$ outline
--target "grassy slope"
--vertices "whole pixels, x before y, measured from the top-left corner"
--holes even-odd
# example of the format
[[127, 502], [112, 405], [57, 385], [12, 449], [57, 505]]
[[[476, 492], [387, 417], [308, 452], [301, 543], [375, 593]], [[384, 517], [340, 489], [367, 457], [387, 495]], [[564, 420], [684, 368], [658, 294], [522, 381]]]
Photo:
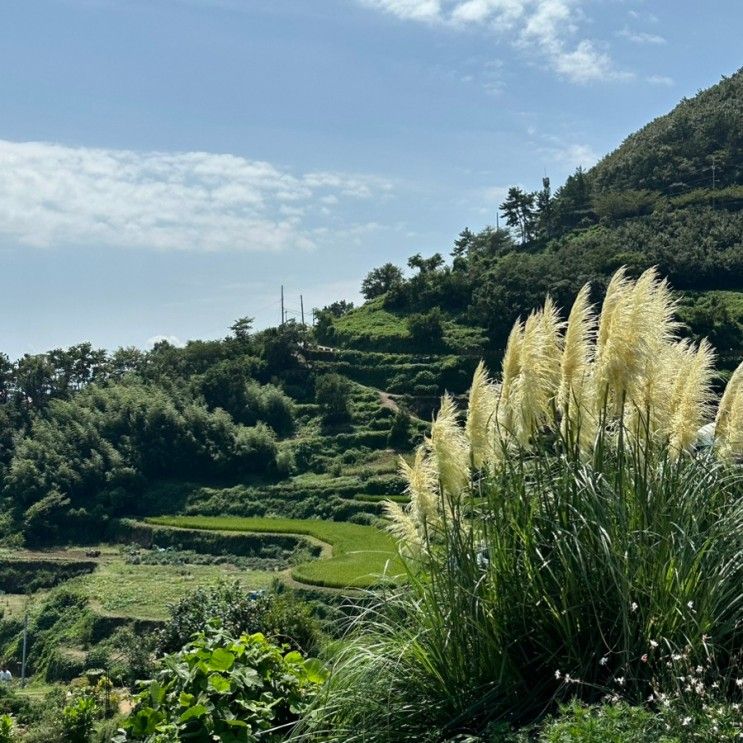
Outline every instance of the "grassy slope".
[[394, 541], [389, 535], [374, 527], [348, 523], [308, 519], [164, 516], [147, 519], [151, 523], [184, 528], [298, 534], [310, 536], [332, 545], [334, 555], [326, 560], [319, 560], [297, 566], [292, 571], [292, 577], [299, 582], [334, 588], [363, 588], [379, 583], [382, 575], [399, 575], [403, 569], [398, 557]]
[[[384, 297], [379, 297], [356, 308], [334, 321], [333, 325], [338, 346], [374, 351], [408, 354], [415, 351], [411, 346], [411, 340], [407, 322], [409, 313], [391, 311], [383, 307]], [[476, 353], [483, 347], [485, 340], [482, 329], [462, 324], [454, 320], [447, 320], [444, 325], [444, 342], [449, 352], [460, 353]], [[430, 352], [430, 348], [423, 351]]]
[[167, 607], [194, 589], [213, 585], [221, 578], [237, 578], [249, 589], [268, 588], [273, 577], [271, 573], [260, 571], [231, 569], [227, 566], [197, 565], [178, 566], [164, 565], [131, 565], [118, 561], [103, 563], [93, 574], [68, 581], [68, 587], [77, 590], [90, 601], [92, 607], [101, 614], [146, 619], [163, 619], [168, 616]]

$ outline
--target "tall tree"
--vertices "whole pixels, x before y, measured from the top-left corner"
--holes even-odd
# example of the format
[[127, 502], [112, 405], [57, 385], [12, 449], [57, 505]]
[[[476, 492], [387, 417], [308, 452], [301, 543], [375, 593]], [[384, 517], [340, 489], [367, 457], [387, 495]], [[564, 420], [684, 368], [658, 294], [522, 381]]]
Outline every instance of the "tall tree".
[[500, 206], [502, 212], [509, 227], [516, 230], [520, 238], [521, 244], [528, 242], [533, 236], [535, 224], [535, 194], [526, 192], [518, 186], [509, 187], [507, 197]]
[[234, 338], [241, 341], [248, 340], [253, 327], [254, 318], [246, 316], [239, 318], [230, 326], [230, 329], [233, 333]]
[[550, 179], [545, 176], [542, 180], [542, 189], [536, 194], [536, 209], [538, 217], [540, 231], [543, 236], [549, 239], [552, 235], [553, 229], [552, 220], [552, 201]]
[[468, 228], [465, 228], [454, 242], [454, 247], [450, 255], [455, 258], [467, 257], [476, 239], [476, 235]]
[[369, 300], [386, 293], [395, 286], [402, 283], [403, 275], [400, 268], [391, 263], [387, 263], [382, 266], [372, 270], [365, 278], [362, 283], [361, 291], [364, 297]]
[[13, 379], [13, 367], [7, 355], [1, 352], [0, 353], [0, 404], [4, 404], [8, 402]]
[[413, 269], [417, 269], [420, 274], [425, 274], [432, 273], [444, 265], [444, 259], [440, 253], [436, 253], [428, 258], [423, 258], [420, 253], [418, 253], [408, 259], [408, 266]]

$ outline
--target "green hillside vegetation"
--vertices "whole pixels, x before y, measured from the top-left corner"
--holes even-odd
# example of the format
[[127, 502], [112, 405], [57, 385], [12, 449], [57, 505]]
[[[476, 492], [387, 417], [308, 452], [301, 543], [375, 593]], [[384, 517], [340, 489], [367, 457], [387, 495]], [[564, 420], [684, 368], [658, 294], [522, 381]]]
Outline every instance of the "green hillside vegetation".
[[[540, 191], [529, 193], [514, 187], [500, 208], [509, 229], [463, 230], [452, 246], [450, 264], [438, 252], [429, 258], [413, 255], [407, 264], [413, 273], [407, 278], [391, 264], [371, 272], [364, 283], [368, 303], [349, 312], [322, 315], [317, 334], [326, 344], [381, 351], [403, 350], [410, 319], [437, 310], [448, 328], [472, 328], [481, 355], [497, 360], [513, 321], [529, 307], [538, 305], [548, 292], [561, 307], [569, 307], [582, 284], [591, 281], [594, 301], [600, 301], [608, 276], [622, 264], [634, 275], [653, 265], [677, 288], [688, 296], [681, 314], [693, 338], [709, 337], [719, 350], [721, 369], [733, 369], [743, 346], [739, 297], [743, 282], [743, 70], [692, 99], [683, 101], [670, 113], [648, 124], [587, 172], [579, 168], [554, 194], [548, 178]], [[442, 349], [458, 345], [442, 339]]]
[[325, 559], [299, 565], [292, 569], [292, 576], [297, 581], [313, 585], [338, 588], [356, 588], [372, 586], [388, 580], [393, 580], [402, 573], [402, 566], [398, 559], [394, 541], [390, 535], [373, 527], [354, 524], [309, 519], [305, 520], [268, 518], [162, 516], [148, 519], [150, 523], [189, 529], [243, 532], [261, 532], [285, 534], [301, 534], [313, 537], [331, 546], [333, 554]]
[[618, 191], [635, 188], [650, 189], [654, 191], [686, 188], [709, 184], [713, 162], [716, 167], [717, 183], [722, 186], [740, 186], [743, 179], [743, 165], [740, 158], [743, 147], [743, 122], [740, 109], [743, 96], [743, 75], [739, 72], [731, 77], [723, 77], [721, 83], [701, 92], [692, 99], [685, 99], [669, 114], [659, 117], [628, 137], [618, 149], [601, 160], [592, 171], [596, 186], [602, 191]]
[[[703, 638], [723, 615], [694, 556], [698, 529], [733, 607], [740, 586], [721, 567], [741, 547], [718, 520], [696, 518], [711, 501], [735, 525], [738, 482], [690, 461], [673, 468], [653, 449], [650, 470], [630, 460], [631, 476], [614, 462], [577, 459], [551, 409], [534, 415], [551, 432], [544, 441], [533, 431], [507, 452], [521, 466], [475, 477], [478, 490], [463, 507], [442, 510], [466, 522], [491, 509], [489, 547], [454, 539], [458, 531], [420, 537], [433, 570], [420, 572], [390, 534], [389, 527], [421, 526], [421, 492], [479, 467], [475, 451], [462, 467], [437, 444], [423, 453], [437, 467], [423, 473], [417, 447], [437, 436], [434, 420], [448, 391], [444, 417], [467, 398], [479, 360], [498, 370], [512, 324], [550, 296], [566, 310], [589, 281], [591, 303], [602, 302], [611, 274], [624, 265], [628, 282], [653, 265], [677, 292], [681, 335], [709, 339], [717, 351], [710, 386], [719, 391], [743, 356], [743, 75], [742, 70], [642, 128], [589, 171], [578, 170], [553, 192], [548, 178], [535, 193], [512, 187], [501, 206], [504, 228], [463, 229], [448, 252], [410, 256], [406, 270], [389, 263], [372, 270], [361, 285], [366, 302], [357, 308], [342, 299], [316, 311], [314, 328], [291, 321], [258, 332], [244, 316], [220, 339], [105, 351], [85, 343], [11, 360], [0, 352], [0, 591], [0, 660], [18, 675], [25, 613], [29, 619], [29, 673], [47, 696], [35, 708], [30, 695], [0, 694], [0, 712], [13, 711], [31, 741], [63, 741], [59, 720], [95, 719], [106, 741], [118, 725], [98, 678], [113, 679], [125, 697], [136, 679], [160, 674], [166, 687], [175, 688], [168, 669], [207, 651], [215, 665], [202, 693], [214, 710], [233, 683], [226, 653], [253, 645], [302, 676], [302, 662], [261, 640], [244, 640], [239, 633], [257, 633], [301, 651], [317, 652], [342, 671], [307, 724], [333, 727], [328, 740], [345, 740], [346, 724], [365, 740], [384, 740], [380, 720], [408, 740], [527, 740], [510, 727], [534, 722], [532, 740], [567, 740], [568, 729], [631, 741], [632, 731], [666, 729], [670, 740], [682, 740], [687, 715], [705, 735], [712, 724], [706, 710], [678, 696], [660, 715], [643, 707], [653, 681], [639, 661], [660, 625], [677, 644], [661, 651], [684, 656], [680, 638], [686, 636], [706, 680], [730, 686], [726, 656], [702, 656]], [[175, 727], [208, 713], [188, 695], [153, 701]], [[609, 636], [624, 655], [611, 673], [593, 657]], [[587, 681], [585, 690], [554, 676], [557, 657], [573, 664]], [[621, 668], [627, 669], [627, 703], [607, 711], [602, 694], [616, 691]], [[635, 614], [628, 581], [637, 579], [648, 604]], [[594, 530], [573, 529], [575, 509], [587, 507]], [[460, 441], [459, 420], [452, 416], [445, 428], [447, 445]], [[732, 730], [730, 698], [721, 701], [720, 729]], [[601, 614], [573, 622], [573, 609], [589, 604]], [[499, 590], [481, 578], [489, 565], [498, 570]], [[219, 619], [193, 647], [186, 643], [213, 618]], [[401, 474], [401, 460], [421, 475], [416, 484]], [[643, 502], [642, 489], [668, 498], [668, 510], [651, 498]], [[608, 505], [619, 491], [628, 511], [616, 512]], [[686, 583], [667, 569], [671, 562], [688, 571]], [[132, 726], [150, 713], [142, 698]], [[691, 537], [676, 554], [681, 524]], [[75, 681], [75, 694], [47, 686]], [[739, 639], [732, 621], [724, 625], [730, 643]], [[350, 617], [364, 632], [345, 637]], [[542, 486], [534, 508], [519, 509]], [[623, 549], [594, 540], [609, 534]], [[584, 703], [558, 707], [576, 693]], [[635, 571], [623, 555], [640, 555]], [[565, 445], [562, 459], [549, 447]], [[740, 661], [740, 643], [728, 657]], [[681, 487], [681, 472], [694, 487]]]

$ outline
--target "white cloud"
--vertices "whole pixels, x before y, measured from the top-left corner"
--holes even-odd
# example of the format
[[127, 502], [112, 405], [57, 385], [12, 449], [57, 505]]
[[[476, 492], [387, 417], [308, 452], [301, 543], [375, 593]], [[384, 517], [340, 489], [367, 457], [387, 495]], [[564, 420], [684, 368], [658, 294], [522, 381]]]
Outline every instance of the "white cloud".
[[593, 42], [586, 40], [581, 40], [573, 51], [561, 50], [556, 53], [553, 62], [555, 69], [566, 78], [577, 83], [587, 83], [613, 79], [618, 80], [624, 80], [633, 78], [632, 73], [615, 70], [609, 56], [605, 53], [595, 48]]
[[670, 76], [659, 75], [655, 75], [651, 75], [645, 78], [647, 83], [654, 85], [670, 86], [674, 85], [674, 80]]
[[361, 0], [368, 6], [391, 13], [403, 19], [412, 20], [434, 21], [439, 20], [442, 10], [440, 0]]
[[359, 0], [365, 5], [389, 13], [406, 20], [422, 20], [458, 28], [479, 26], [505, 38], [518, 48], [530, 53], [537, 53], [560, 76], [574, 83], [587, 83], [603, 80], [618, 80], [632, 78], [630, 74], [616, 69], [608, 53], [599, 49], [595, 41], [588, 39], [575, 39], [584, 20], [581, 6], [586, 0]]
[[[199, 152], [150, 152], [74, 147], [42, 142], [13, 142], [0, 139], [0, 237], [28, 246], [86, 245], [149, 248], [163, 250], [204, 250], [274, 251], [290, 248], [310, 249], [317, 244], [315, 236], [322, 203], [340, 202], [339, 210], [358, 200], [387, 195], [393, 186], [381, 178], [330, 172], [292, 173], [266, 162], [249, 160], [234, 155]], [[353, 220], [332, 226], [353, 228]]]
[[553, 160], [572, 168], [580, 166], [585, 169], [590, 167], [598, 161], [600, 156], [591, 146], [583, 144], [569, 144], [552, 150], [551, 155]]
[[627, 39], [632, 42], [638, 44], [662, 45], [667, 43], [667, 41], [663, 36], [656, 34], [652, 34], [647, 32], [630, 30], [630, 29], [626, 27], [617, 33], [620, 36]]

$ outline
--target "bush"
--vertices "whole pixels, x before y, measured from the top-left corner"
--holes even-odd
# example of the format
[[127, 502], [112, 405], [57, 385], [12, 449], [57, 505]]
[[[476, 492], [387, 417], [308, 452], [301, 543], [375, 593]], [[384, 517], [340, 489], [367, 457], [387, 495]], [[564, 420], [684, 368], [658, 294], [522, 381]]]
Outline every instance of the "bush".
[[0, 743], [13, 743], [16, 739], [16, 730], [15, 721], [12, 715], [8, 714], [2, 714], [0, 717]]
[[98, 715], [98, 706], [95, 699], [87, 694], [81, 694], [62, 709], [62, 730], [66, 743], [89, 743], [95, 721]]
[[280, 436], [288, 436], [294, 431], [295, 423], [294, 402], [277, 387], [271, 384], [261, 386], [254, 382], [246, 384], [243, 413], [238, 418], [247, 425], [254, 425], [261, 421], [267, 424]]
[[[574, 701], [560, 709], [560, 713], [543, 725], [538, 735], [538, 743], [648, 743], [655, 740], [664, 743], [684, 743], [689, 740], [712, 741], [719, 742], [740, 740], [742, 724], [739, 713], [733, 705], [718, 702], [711, 698], [703, 707], [693, 708], [672, 703], [653, 711], [643, 707], [633, 706], [623, 702], [588, 707]], [[501, 743], [502, 738], [494, 737], [491, 743]]]
[[408, 319], [408, 329], [413, 343], [422, 348], [435, 349], [440, 348], [444, 335], [444, 328], [443, 315], [441, 311], [438, 307], [437, 306], [425, 313], [413, 314]]
[[389, 431], [387, 441], [388, 446], [400, 450], [405, 450], [409, 448], [411, 441], [411, 418], [409, 413], [403, 409], [398, 409], [396, 413]]
[[346, 420], [350, 417], [350, 384], [347, 379], [336, 374], [328, 374], [318, 378], [315, 385], [316, 397], [316, 402], [322, 409], [324, 419], [328, 422], [338, 422]]
[[187, 595], [176, 604], [169, 607], [170, 617], [159, 634], [157, 644], [158, 652], [173, 652], [184, 646], [211, 618], [217, 618], [224, 630], [236, 636], [260, 632], [275, 642], [286, 644], [305, 653], [313, 653], [317, 650], [319, 639], [318, 627], [307, 605], [287, 594], [261, 594], [247, 591], [238, 581], [222, 582], [213, 587], [199, 589]]
[[612, 285], [602, 316], [594, 325], [584, 290], [562, 338], [558, 316], [549, 305], [515, 326], [505, 357], [501, 385], [492, 384], [480, 366], [471, 387], [466, 426], [461, 426], [453, 400], [445, 396], [430, 435], [407, 472], [409, 506], [386, 505], [408, 567], [408, 585], [368, 609], [358, 621], [358, 634], [342, 649], [312, 725], [338, 732], [331, 740], [400, 741], [447, 739], [484, 730], [497, 721], [532, 722], [558, 702], [576, 696], [589, 704], [613, 696], [637, 705], [678, 696], [687, 707], [703, 707], [711, 691], [739, 704], [738, 669], [743, 658], [743, 470], [730, 464], [743, 455], [742, 364], [719, 405], [713, 449], [706, 449], [699, 429], [712, 417], [712, 366], [709, 346], [693, 348], [674, 340], [670, 292], [649, 273], [632, 283], [619, 273]]
[[236, 637], [222, 629], [215, 622], [207, 624], [206, 631], [180, 651], [163, 659], [158, 674], [137, 698], [137, 707], [125, 723], [118, 741], [157, 741], [167, 731], [169, 740], [193, 739], [198, 740], [252, 740], [277, 741], [285, 739], [298, 717], [306, 708], [319, 684], [324, 681], [325, 673], [317, 661], [305, 660], [300, 653], [271, 644], [261, 633]]

